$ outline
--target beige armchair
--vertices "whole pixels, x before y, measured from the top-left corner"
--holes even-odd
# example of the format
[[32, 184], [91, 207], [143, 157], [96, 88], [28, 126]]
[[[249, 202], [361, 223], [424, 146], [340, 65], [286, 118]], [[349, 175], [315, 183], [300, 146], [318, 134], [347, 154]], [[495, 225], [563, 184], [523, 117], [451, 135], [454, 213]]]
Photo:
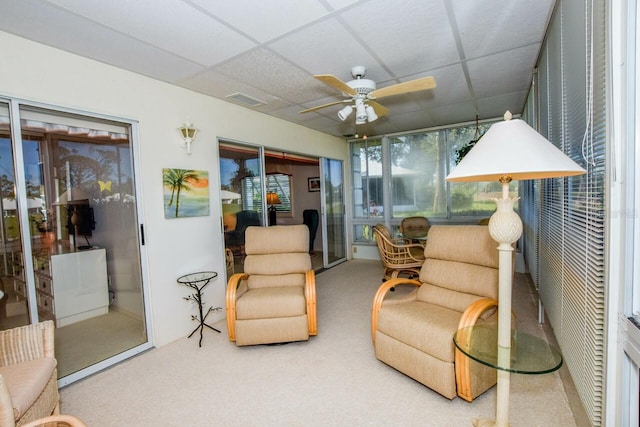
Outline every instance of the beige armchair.
[[290, 226], [250, 227], [246, 229], [244, 272], [235, 274], [229, 279], [226, 292], [226, 308], [229, 339], [240, 346], [247, 345], [277, 343], [308, 340], [310, 335], [317, 335], [315, 277], [309, 253], [309, 231], [306, 225], [292, 225]]
[[[419, 280], [396, 278], [382, 284], [375, 295], [372, 310], [372, 336], [376, 357], [380, 360], [452, 400], [457, 395], [470, 402], [496, 383], [496, 371], [467, 358], [455, 348], [452, 337], [459, 328], [481, 323], [495, 322], [498, 291], [498, 258], [497, 243], [490, 237], [487, 226], [431, 226], [424, 253], [426, 258], [420, 271]], [[408, 285], [416, 287], [409, 295], [402, 298], [386, 298], [388, 290], [401, 285]]]
[[402, 274], [406, 274], [410, 277], [417, 277], [424, 260], [424, 245], [410, 243], [408, 239], [394, 239], [386, 226], [382, 224], [377, 224], [374, 228], [374, 234], [381, 260], [383, 264], [383, 281], [398, 277]]
[[54, 355], [54, 323], [50, 321], [0, 331], [0, 426], [23, 425], [40, 418], [59, 413], [59, 397], [57, 385], [57, 362]]

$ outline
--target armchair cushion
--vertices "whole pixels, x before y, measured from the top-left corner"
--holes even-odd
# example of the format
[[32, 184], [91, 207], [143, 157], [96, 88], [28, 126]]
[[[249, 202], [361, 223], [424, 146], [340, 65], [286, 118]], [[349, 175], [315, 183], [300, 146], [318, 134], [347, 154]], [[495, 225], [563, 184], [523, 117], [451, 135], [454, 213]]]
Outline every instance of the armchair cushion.
[[3, 377], [11, 397], [15, 420], [20, 419], [25, 413], [36, 401], [45, 389], [56, 369], [56, 359], [48, 357], [41, 358], [28, 361], [0, 367], [0, 375]]
[[[451, 339], [457, 328], [461, 313], [435, 305], [431, 305], [427, 308], [424, 303], [417, 301], [405, 304], [397, 304], [391, 305], [380, 311], [378, 322], [378, 332], [392, 337], [414, 348], [431, 355], [441, 360], [453, 363], [454, 359], [454, 345]], [[451, 341], [451, 346], [443, 346], [441, 343]]]
[[236, 307], [236, 315], [238, 320], [255, 319], [282, 317], [304, 316], [306, 312], [306, 304], [303, 287], [289, 287], [258, 288], [247, 293], [237, 300]]
[[270, 288], [275, 287], [304, 287], [305, 281], [305, 274], [293, 273], [292, 274], [272, 275], [274, 276], [266, 275], [260, 275], [256, 274], [248, 277], [247, 282], [248, 289]]

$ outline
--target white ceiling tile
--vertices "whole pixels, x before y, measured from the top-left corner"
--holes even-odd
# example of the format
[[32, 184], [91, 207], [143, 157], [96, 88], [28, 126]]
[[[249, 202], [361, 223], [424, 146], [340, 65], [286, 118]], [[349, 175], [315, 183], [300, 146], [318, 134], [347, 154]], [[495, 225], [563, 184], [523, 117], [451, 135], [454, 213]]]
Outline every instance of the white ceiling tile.
[[314, 89], [322, 86], [308, 74], [271, 52], [264, 49], [258, 49], [249, 52], [226, 63], [216, 68], [217, 71], [253, 86], [264, 88], [268, 88], [268, 92], [294, 103], [300, 103], [306, 100], [325, 96], [326, 92]]
[[545, 28], [555, 0], [517, 1], [491, 0], [476, 1], [460, 0], [451, 0], [458, 26], [460, 30], [460, 36], [466, 58], [473, 58], [502, 51], [529, 44], [542, 42]]
[[524, 106], [524, 101], [529, 91], [522, 91], [486, 98], [481, 98], [477, 100], [478, 109], [481, 119], [489, 118], [502, 117], [507, 110], [514, 114], [521, 114]]
[[374, 57], [335, 19], [329, 19], [317, 23], [268, 45], [272, 50], [295, 63], [312, 74], [332, 74], [344, 81], [352, 80], [351, 67], [358, 65], [364, 65], [367, 69], [366, 77], [378, 81], [392, 78], [378, 63]]
[[385, 65], [398, 77], [460, 61], [454, 37], [444, 5], [442, 1], [404, 0], [401, 6], [391, 7], [388, 0], [372, 0], [338, 14], [379, 59]]
[[444, 106], [428, 110], [428, 111], [433, 118], [435, 123], [443, 123], [442, 119], [449, 119], [454, 120], [450, 123], [460, 123], [475, 120], [475, 115], [479, 112], [477, 112], [473, 102], [470, 101], [461, 103]]
[[525, 47], [469, 61], [467, 64], [474, 93], [478, 97], [487, 97], [512, 92], [527, 90], [530, 85], [535, 61], [541, 45], [530, 45]]
[[134, 1], [122, 0], [99, 1], [67, 0], [47, 0], [63, 8], [68, 8], [89, 19], [113, 29], [159, 47], [180, 56], [206, 66], [218, 63], [256, 45], [255, 43], [181, 0], [138, 0]]
[[194, 3], [248, 35], [259, 42], [265, 42], [322, 17], [330, 12], [317, 0], [280, 0], [276, 1], [254, 0], [233, 1], [223, 0], [193, 0]]
[[367, 1], [365, 0], [325, 0], [331, 7], [334, 10], [342, 9], [343, 8], [358, 2]]
[[[0, 27], [4, 30], [50, 46], [59, 47], [67, 51], [168, 82], [173, 82], [202, 70], [203, 67], [187, 60], [131, 38], [125, 35], [95, 24], [45, 2], [25, 0], [18, 2], [4, 2], [0, 16]], [[12, 18], [20, 15], [29, 16], [29, 20]]]

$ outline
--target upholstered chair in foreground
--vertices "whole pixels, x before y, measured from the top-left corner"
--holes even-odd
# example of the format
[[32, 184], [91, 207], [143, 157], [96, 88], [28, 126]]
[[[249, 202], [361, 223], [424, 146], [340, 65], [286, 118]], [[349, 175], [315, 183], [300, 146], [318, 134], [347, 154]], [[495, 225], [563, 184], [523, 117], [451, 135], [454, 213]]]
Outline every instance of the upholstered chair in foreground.
[[250, 227], [246, 229], [244, 272], [235, 274], [228, 281], [226, 293], [226, 310], [229, 339], [240, 346], [246, 345], [279, 343], [308, 340], [310, 335], [317, 335], [315, 277], [309, 253], [309, 231], [306, 225], [292, 225], [290, 226]]
[[377, 224], [374, 228], [374, 234], [377, 246], [383, 266], [383, 281], [399, 277], [403, 274], [410, 277], [418, 276], [421, 267], [424, 261], [424, 245], [411, 243], [408, 239], [401, 238], [397, 239], [393, 238], [389, 229], [384, 224]]
[[[496, 383], [496, 370], [469, 359], [456, 349], [452, 338], [458, 329], [480, 323], [495, 322], [498, 292], [498, 258], [497, 243], [490, 237], [487, 226], [431, 226], [424, 253], [426, 258], [422, 266], [418, 280], [396, 278], [383, 283], [374, 297], [372, 312], [372, 337], [376, 355], [378, 359], [450, 399], [459, 396], [470, 402]], [[385, 298], [389, 290], [400, 285], [415, 286], [414, 291], [402, 298]]]
[[83, 421], [78, 418], [74, 416], [61, 414], [51, 415], [22, 425], [22, 427], [88, 427]]
[[54, 355], [54, 322], [50, 320], [44, 322], [0, 331], [0, 426], [23, 425], [40, 418], [59, 413], [59, 397], [57, 383], [57, 362]]

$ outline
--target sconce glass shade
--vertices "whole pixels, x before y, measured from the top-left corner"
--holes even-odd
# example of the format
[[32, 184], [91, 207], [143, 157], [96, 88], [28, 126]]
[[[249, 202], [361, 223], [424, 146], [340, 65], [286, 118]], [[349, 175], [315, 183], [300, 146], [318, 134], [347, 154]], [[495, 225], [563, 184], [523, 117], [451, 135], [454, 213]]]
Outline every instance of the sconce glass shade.
[[191, 144], [194, 140], [198, 132], [198, 129], [194, 127], [188, 120], [182, 127], [178, 128], [178, 130], [183, 141], [183, 146], [187, 147], [187, 153], [191, 155]]
[[281, 201], [280, 201], [278, 196], [277, 193], [273, 192], [268, 192], [266, 196], [266, 200], [268, 205], [270, 205], [281, 204]]
[[337, 114], [341, 121], [345, 121], [351, 114], [353, 110], [353, 107], [349, 105], [341, 109]]

